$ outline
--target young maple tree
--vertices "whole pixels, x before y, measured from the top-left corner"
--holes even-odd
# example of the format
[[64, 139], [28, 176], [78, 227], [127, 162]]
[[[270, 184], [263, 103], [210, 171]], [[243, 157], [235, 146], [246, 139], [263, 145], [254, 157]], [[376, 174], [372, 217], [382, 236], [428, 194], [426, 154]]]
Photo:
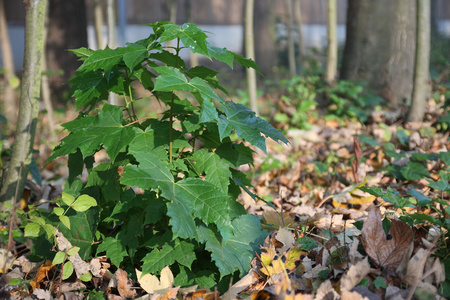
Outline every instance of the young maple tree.
[[[175, 285], [199, 284], [203, 287], [212, 287], [221, 280], [228, 284], [224, 276], [248, 271], [251, 261], [267, 233], [261, 229], [258, 217], [248, 214], [236, 200], [242, 188], [248, 191], [249, 181], [237, 167], [253, 162], [253, 151], [239, 139], [245, 140], [264, 151], [266, 137], [287, 143], [287, 139], [267, 122], [255, 116], [254, 112], [243, 105], [225, 100], [216, 93], [217, 89], [228, 95], [226, 89], [218, 83], [217, 72], [203, 66], [188, 69], [179, 54], [183, 48], [224, 63], [232, 68], [234, 62], [260, 71], [254, 62], [224, 48], [214, 47], [206, 41], [207, 35], [195, 24], [185, 24], [181, 27], [168, 22], [150, 24], [154, 32], [147, 38], [115, 49], [93, 50], [83, 48], [71, 50], [84, 62], [70, 82], [72, 86], [70, 91], [80, 112], [76, 119], [63, 125], [70, 133], [55, 150], [49, 160], [69, 154], [69, 176], [60, 206], [67, 210], [58, 212], [59, 219], [63, 218], [65, 226], [60, 226], [61, 232], [80, 248], [79, 254], [83, 257], [104, 253], [118, 267], [122, 265], [134, 272], [133, 266], [138, 265], [144, 273], [158, 274], [168, 264], [175, 275]], [[155, 99], [167, 105], [167, 110], [157, 117], [137, 118], [134, 103], [146, 100], [133, 98], [133, 87], [137, 82], [151, 92]], [[96, 199], [96, 203], [90, 203], [87, 210], [73, 210], [68, 204], [81, 195], [88, 195]], [[122, 95], [126, 104], [121, 107], [103, 103], [111, 92]], [[103, 149], [109, 154], [106, 161], [94, 162], [94, 154]], [[88, 180], [85, 184], [80, 178], [84, 166], [89, 174]], [[162, 43], [175, 39], [174, 49], [166, 49]], [[144, 194], [136, 194], [131, 187], [140, 187]], [[202, 141], [204, 147], [196, 150], [197, 141]], [[196, 101], [185, 99], [190, 93]]]

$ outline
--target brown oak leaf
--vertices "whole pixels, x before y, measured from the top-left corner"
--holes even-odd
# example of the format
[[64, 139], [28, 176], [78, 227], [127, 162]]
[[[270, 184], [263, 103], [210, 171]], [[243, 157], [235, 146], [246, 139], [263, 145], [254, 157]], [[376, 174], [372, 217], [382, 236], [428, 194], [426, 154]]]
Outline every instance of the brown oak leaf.
[[368, 219], [364, 223], [361, 233], [362, 241], [365, 250], [375, 264], [385, 269], [391, 270], [395, 270], [399, 265], [408, 251], [413, 241], [413, 233], [410, 227], [400, 220], [392, 220], [390, 230], [387, 236], [382, 227], [381, 213], [378, 207], [373, 207], [369, 213]]

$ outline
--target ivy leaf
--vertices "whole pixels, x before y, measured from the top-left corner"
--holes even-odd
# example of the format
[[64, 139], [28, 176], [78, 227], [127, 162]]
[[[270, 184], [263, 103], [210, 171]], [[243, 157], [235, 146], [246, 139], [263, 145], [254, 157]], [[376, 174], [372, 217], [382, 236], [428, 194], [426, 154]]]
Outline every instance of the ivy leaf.
[[214, 152], [211, 152], [206, 149], [201, 149], [194, 152], [193, 157], [195, 163], [195, 167], [198, 169], [199, 173], [206, 173], [205, 180], [220, 188], [221, 192], [228, 193], [229, 180], [231, 177], [230, 164]]
[[207, 36], [197, 25], [190, 23], [185, 23], [180, 27], [174, 24], [168, 24], [164, 25], [164, 31], [161, 35], [160, 41], [163, 42], [172, 40], [176, 38], [180, 39], [184, 46], [188, 47], [192, 52], [201, 54], [209, 58], [210, 57], [206, 43]]
[[[121, 124], [123, 113], [119, 107], [105, 103], [103, 109], [94, 117], [88, 118], [89, 121], [94, 120], [91, 124], [74, 131], [68, 136], [64, 138], [58, 148], [55, 149], [49, 160], [65, 155], [76, 152], [77, 148], [80, 149], [84, 157], [92, 155], [102, 144], [113, 162], [120, 151], [124, 150], [127, 145], [131, 142], [134, 137], [134, 130], [130, 127], [126, 127]], [[77, 123], [83, 123], [81, 118]]]
[[[233, 129], [239, 137], [244, 139], [262, 150], [266, 153], [265, 137], [271, 138], [276, 141], [281, 141], [287, 144], [288, 140], [283, 136], [281, 132], [276, 129], [266, 121], [255, 116], [255, 113], [245, 106], [231, 101], [221, 102], [223, 110], [225, 111], [225, 115], [221, 115], [218, 123], [220, 138], [222, 139], [227, 136], [228, 136], [232, 133]], [[262, 132], [265, 136], [261, 136]]]
[[241, 275], [245, 274], [249, 270], [255, 251], [259, 252], [259, 246], [267, 235], [267, 232], [262, 231], [258, 217], [254, 215], [243, 215], [233, 220], [232, 237], [226, 241], [216, 236], [213, 230], [202, 225], [198, 229], [199, 242], [206, 243], [206, 249], [211, 252], [211, 257], [215, 262], [222, 276], [234, 273], [235, 271], [239, 270]]
[[127, 253], [124, 247], [119, 240], [115, 239], [111, 237], [106, 237], [108, 238], [104, 239], [97, 249], [97, 255], [102, 252], [106, 252], [106, 256], [110, 259], [113, 264], [117, 266], [121, 266], [120, 265]]

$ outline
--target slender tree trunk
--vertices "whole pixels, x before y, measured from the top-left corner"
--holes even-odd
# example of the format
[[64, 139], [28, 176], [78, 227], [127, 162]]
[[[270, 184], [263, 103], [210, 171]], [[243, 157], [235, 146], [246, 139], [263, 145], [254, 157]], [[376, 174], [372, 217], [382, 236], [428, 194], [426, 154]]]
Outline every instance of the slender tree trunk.
[[[116, 48], [116, 8], [115, 10], [116, 1], [114, 0], [107, 0], [107, 15], [108, 37], [108, 46], [111, 48]], [[109, 103], [112, 105], [117, 105], [119, 104], [119, 100], [116, 94], [111, 92], [109, 95]]]
[[[167, 10], [168, 8], [169, 14], [169, 21], [175, 24], [176, 24], [177, 5], [177, 1], [175, 0], [166, 0]], [[170, 49], [168, 50], [171, 51], [175, 54], [175, 50], [170, 50], [171, 47], [174, 47], [173, 40], [166, 42], [166, 46]]]
[[21, 85], [21, 94], [19, 106], [19, 113], [13, 149], [7, 172], [4, 179], [0, 193], [0, 202], [3, 210], [10, 210], [16, 203], [17, 198], [22, 195], [25, 181], [29, 170], [29, 166], [31, 162], [33, 145], [37, 120], [38, 116], [41, 78], [41, 67], [43, 55], [44, 43], [44, 23], [47, 0], [27, 0], [26, 6], [25, 43], [24, 68]]
[[45, 14], [44, 37], [44, 45], [42, 63], [42, 68], [43, 72], [41, 80], [41, 94], [44, 105], [47, 112], [46, 116], [48, 121], [49, 137], [53, 140], [55, 136], [55, 126], [53, 106], [51, 101], [51, 97], [50, 88], [48, 77], [45, 73], [47, 70], [47, 64], [45, 52], [45, 41], [47, 37], [48, 15], [48, 7]]
[[275, 40], [275, 21], [276, 21], [274, 0], [257, 0], [254, 10], [253, 21], [254, 19], [254, 36], [258, 37], [255, 41], [255, 61], [259, 68], [266, 78], [271, 78], [276, 76], [279, 74], [275, 69], [278, 64], [277, 57], [277, 52]]
[[296, 75], [296, 67], [295, 52], [293, 36], [292, 29], [293, 24], [292, 17], [292, 0], [285, 0], [285, 9], [287, 18], [286, 23], [287, 23], [288, 37], [288, 56], [289, 70], [290, 76], [292, 76]]
[[336, 0], [328, 0], [328, 6], [327, 10], [328, 14], [328, 23], [327, 21], [328, 29], [328, 39], [327, 58], [325, 74], [325, 80], [328, 84], [332, 84], [336, 80], [337, 66], [337, 53], [338, 55], [337, 40], [336, 30], [337, 24], [337, 17]]
[[[254, 0], [246, 0], [245, 5], [245, 45], [246, 57], [254, 60], [255, 56], [254, 41], [253, 22], [254, 4]], [[257, 89], [256, 74], [255, 70], [251, 68], [247, 68], [247, 85], [249, 96], [250, 108], [258, 115], [257, 98]]]
[[[185, 4], [185, 8], [187, 16], [187, 19], [189, 23], [193, 23], [194, 22], [192, 14], [192, 3], [190, 3], [194, 0], [186, 0]], [[192, 68], [199, 65], [198, 54], [191, 51], [189, 51], [190, 55], [190, 67]]]
[[302, 60], [302, 56], [306, 55], [305, 54], [305, 50], [302, 35], [302, 27], [301, 6], [301, 0], [294, 0], [294, 6], [293, 11], [294, 9], [294, 14], [295, 22], [297, 26], [298, 38], [298, 46], [299, 50], [298, 57], [299, 62], [303, 61]]
[[95, 0], [93, 1], [94, 9], [94, 24], [96, 36], [97, 45], [97, 49], [103, 49], [105, 44], [104, 42], [103, 29], [104, 22], [103, 17], [102, 1], [100, 0]]
[[10, 81], [13, 78], [15, 71], [12, 50], [8, 32], [7, 23], [5, 12], [5, 7], [4, 0], [0, 0], [0, 34], [1, 46], [2, 58], [3, 66], [5, 70], [4, 81], [3, 106], [3, 111], [4, 115], [9, 119], [10, 124], [15, 124], [17, 117], [17, 112], [16, 95], [13, 87], [11, 86]]
[[429, 82], [430, 42], [430, 24], [431, 26], [430, 17], [430, 0], [417, 0], [417, 32], [415, 64], [414, 75], [414, 83], [412, 97], [412, 103], [408, 118], [408, 121], [423, 121], [426, 103], [430, 92]]

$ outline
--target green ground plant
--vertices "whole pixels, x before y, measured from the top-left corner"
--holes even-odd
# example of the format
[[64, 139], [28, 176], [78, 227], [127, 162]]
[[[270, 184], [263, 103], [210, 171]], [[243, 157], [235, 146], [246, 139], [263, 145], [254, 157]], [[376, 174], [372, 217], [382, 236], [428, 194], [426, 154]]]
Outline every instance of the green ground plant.
[[[169, 22], [150, 23], [153, 33], [147, 38], [116, 49], [92, 50], [84, 48], [71, 50], [84, 62], [72, 79], [70, 92], [80, 113], [76, 119], [62, 125], [70, 133], [55, 149], [49, 161], [68, 154], [69, 175], [62, 198], [55, 202], [56, 206], [51, 213], [34, 208], [27, 214], [32, 218], [25, 228], [25, 235], [34, 239], [33, 251], [37, 255], [50, 257], [62, 264], [65, 260], [61, 254], [48, 253], [54, 238], [53, 225], [57, 225], [66, 238], [77, 247], [78, 253], [83, 259], [104, 253], [116, 267], [123, 267], [132, 275], [136, 266], [145, 273], [159, 274], [162, 268], [168, 265], [175, 276], [175, 285], [183, 286], [197, 284], [208, 289], [222, 282], [226, 289], [232, 275], [235, 280], [247, 272], [255, 252], [267, 233], [261, 229], [257, 216], [247, 214], [243, 206], [235, 201], [242, 188], [251, 185], [245, 175], [235, 168], [245, 164], [253, 164], [252, 150], [239, 139], [245, 140], [266, 152], [265, 139], [269, 137], [277, 141], [288, 142], [283, 135], [245, 106], [223, 99], [215, 93], [215, 89], [228, 93], [219, 83], [216, 72], [203, 66], [188, 69], [179, 54], [183, 48], [226, 64], [232, 68], [234, 63], [259, 70], [254, 62], [225, 49], [214, 47], [206, 41], [207, 35], [194, 24], [175, 25]], [[135, 101], [144, 101], [133, 96], [134, 84], [140, 84], [154, 95], [151, 101], [158, 101], [168, 108], [163, 114], [137, 119], [134, 107]], [[125, 98], [125, 105], [121, 107], [104, 102], [111, 91]], [[80, 181], [83, 168], [89, 173], [87, 182]], [[101, 160], [94, 158], [98, 152], [106, 152], [107, 157]], [[175, 40], [172, 49], [164, 47], [164, 42]], [[81, 208], [76, 205], [80, 198], [89, 206]], [[195, 102], [186, 99], [187, 94], [193, 95]]]

